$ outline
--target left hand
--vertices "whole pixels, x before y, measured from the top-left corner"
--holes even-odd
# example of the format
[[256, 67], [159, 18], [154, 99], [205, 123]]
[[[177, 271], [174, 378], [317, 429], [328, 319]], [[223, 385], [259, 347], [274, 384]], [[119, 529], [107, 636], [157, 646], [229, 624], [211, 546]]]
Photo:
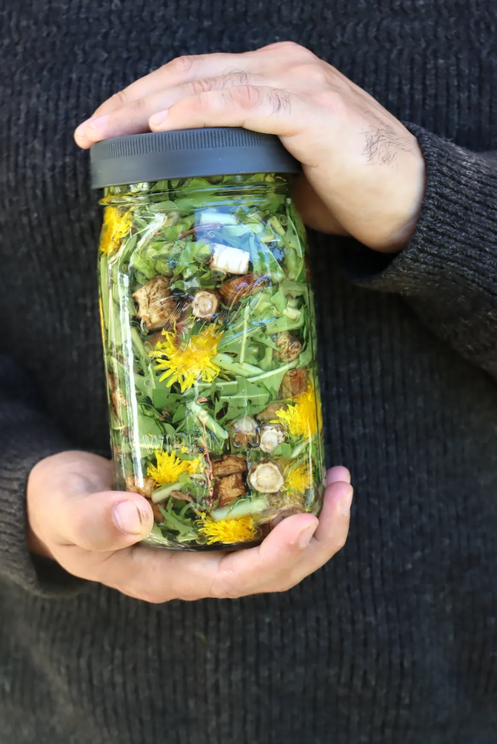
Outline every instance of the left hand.
[[100, 106], [91, 118], [78, 127], [74, 136], [80, 146], [86, 148], [103, 139], [140, 132], [223, 126], [242, 127], [255, 131], [278, 135], [286, 148], [303, 164], [304, 176], [296, 191], [297, 205], [306, 223], [321, 231], [350, 235], [375, 250], [389, 252], [400, 250], [409, 239], [415, 227], [424, 192], [424, 160], [415, 137], [371, 96], [309, 50], [292, 42], [281, 42], [244, 54], [212, 54], [177, 58], [116, 94]]

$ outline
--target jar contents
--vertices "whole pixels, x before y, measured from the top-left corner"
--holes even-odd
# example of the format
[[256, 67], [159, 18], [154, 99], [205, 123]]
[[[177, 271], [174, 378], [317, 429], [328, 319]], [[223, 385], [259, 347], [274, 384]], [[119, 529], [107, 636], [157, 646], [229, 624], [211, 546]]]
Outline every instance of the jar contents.
[[307, 511], [317, 514], [322, 506], [324, 463], [313, 302], [308, 277], [303, 226], [288, 193], [287, 177], [267, 174], [176, 179], [105, 188], [105, 212], [100, 245], [100, 305], [108, 388], [116, 488], [140, 493], [151, 502], [156, 523], [145, 543], [176, 549], [233, 549], [260, 543], [276, 517]]

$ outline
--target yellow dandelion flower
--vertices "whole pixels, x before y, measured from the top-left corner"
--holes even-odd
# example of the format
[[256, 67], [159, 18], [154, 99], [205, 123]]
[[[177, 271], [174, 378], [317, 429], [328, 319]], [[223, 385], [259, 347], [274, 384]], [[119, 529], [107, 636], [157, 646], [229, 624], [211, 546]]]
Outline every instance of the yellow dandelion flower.
[[156, 370], [164, 370], [159, 381], [167, 380], [166, 384], [169, 388], [177, 381], [180, 385], [182, 392], [190, 388], [200, 379], [205, 382], [211, 382], [219, 375], [220, 367], [212, 361], [217, 352], [217, 348], [223, 334], [217, 330], [216, 325], [212, 324], [203, 328], [199, 334], [191, 337], [185, 345], [178, 344], [175, 333], [169, 331], [163, 332], [165, 340], [158, 343], [151, 355], [157, 359]]
[[182, 473], [195, 474], [202, 471], [204, 463], [202, 458], [198, 457], [192, 460], [181, 460], [174, 452], [170, 453], [158, 450], [154, 452], [156, 459], [156, 465], [149, 465], [147, 471], [147, 475], [153, 479], [157, 485], [176, 483], [179, 477]]
[[199, 536], [207, 537], [207, 545], [219, 542], [229, 544], [241, 542], [247, 542], [253, 540], [257, 533], [253, 518], [250, 516], [241, 517], [236, 519], [229, 519], [216, 521], [204, 514], [200, 514], [200, 518], [203, 524], [198, 528]]
[[316, 398], [315, 390], [313, 386], [309, 386], [308, 390], [295, 398], [295, 403], [289, 405], [287, 409], [282, 409], [275, 412], [280, 422], [286, 424], [292, 436], [303, 436], [311, 438], [322, 428], [322, 422], [321, 409]]
[[132, 211], [131, 209], [124, 213], [116, 207], [108, 205], [105, 209], [100, 241], [100, 249], [103, 254], [112, 254], [117, 250], [122, 239], [129, 233], [132, 221]]
[[298, 466], [291, 467], [286, 474], [284, 490], [300, 492], [303, 493], [311, 487], [313, 481], [312, 470], [310, 467], [308, 461]]

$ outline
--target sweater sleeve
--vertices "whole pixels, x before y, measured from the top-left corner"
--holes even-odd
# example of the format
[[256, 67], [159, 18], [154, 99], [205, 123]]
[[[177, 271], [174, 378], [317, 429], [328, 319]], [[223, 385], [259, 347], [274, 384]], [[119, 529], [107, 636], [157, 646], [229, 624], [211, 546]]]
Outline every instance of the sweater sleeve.
[[27, 536], [26, 487], [29, 474], [34, 465], [45, 457], [73, 448], [61, 432], [55, 427], [44, 413], [38, 401], [28, 376], [6, 355], [0, 353], [0, 581], [14, 583], [27, 591], [41, 596], [50, 597], [75, 592], [85, 583], [66, 572], [53, 561], [33, 556], [28, 549]]
[[497, 153], [473, 153], [429, 133], [417, 126], [408, 124], [410, 131], [417, 136], [426, 162], [426, 190], [419, 220], [413, 238], [403, 251], [393, 257], [375, 252], [355, 242], [343, 251], [342, 258], [346, 274], [356, 283], [369, 289], [400, 294], [411, 304], [424, 323], [462, 355], [497, 378]]

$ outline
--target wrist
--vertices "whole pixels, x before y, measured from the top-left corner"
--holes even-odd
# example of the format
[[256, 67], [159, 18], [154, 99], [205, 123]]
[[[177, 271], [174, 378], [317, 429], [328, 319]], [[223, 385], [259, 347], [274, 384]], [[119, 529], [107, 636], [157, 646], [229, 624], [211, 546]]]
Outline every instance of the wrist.
[[413, 149], [403, 153], [397, 166], [403, 177], [400, 183], [395, 178], [390, 196], [391, 200], [386, 195], [384, 204], [390, 211], [383, 225], [379, 225], [377, 233], [371, 241], [367, 243], [370, 248], [377, 251], [387, 253], [396, 253], [402, 251], [411, 240], [416, 229], [420, 214], [424, 197], [426, 178], [424, 157], [416, 138], [413, 135], [414, 145]]

